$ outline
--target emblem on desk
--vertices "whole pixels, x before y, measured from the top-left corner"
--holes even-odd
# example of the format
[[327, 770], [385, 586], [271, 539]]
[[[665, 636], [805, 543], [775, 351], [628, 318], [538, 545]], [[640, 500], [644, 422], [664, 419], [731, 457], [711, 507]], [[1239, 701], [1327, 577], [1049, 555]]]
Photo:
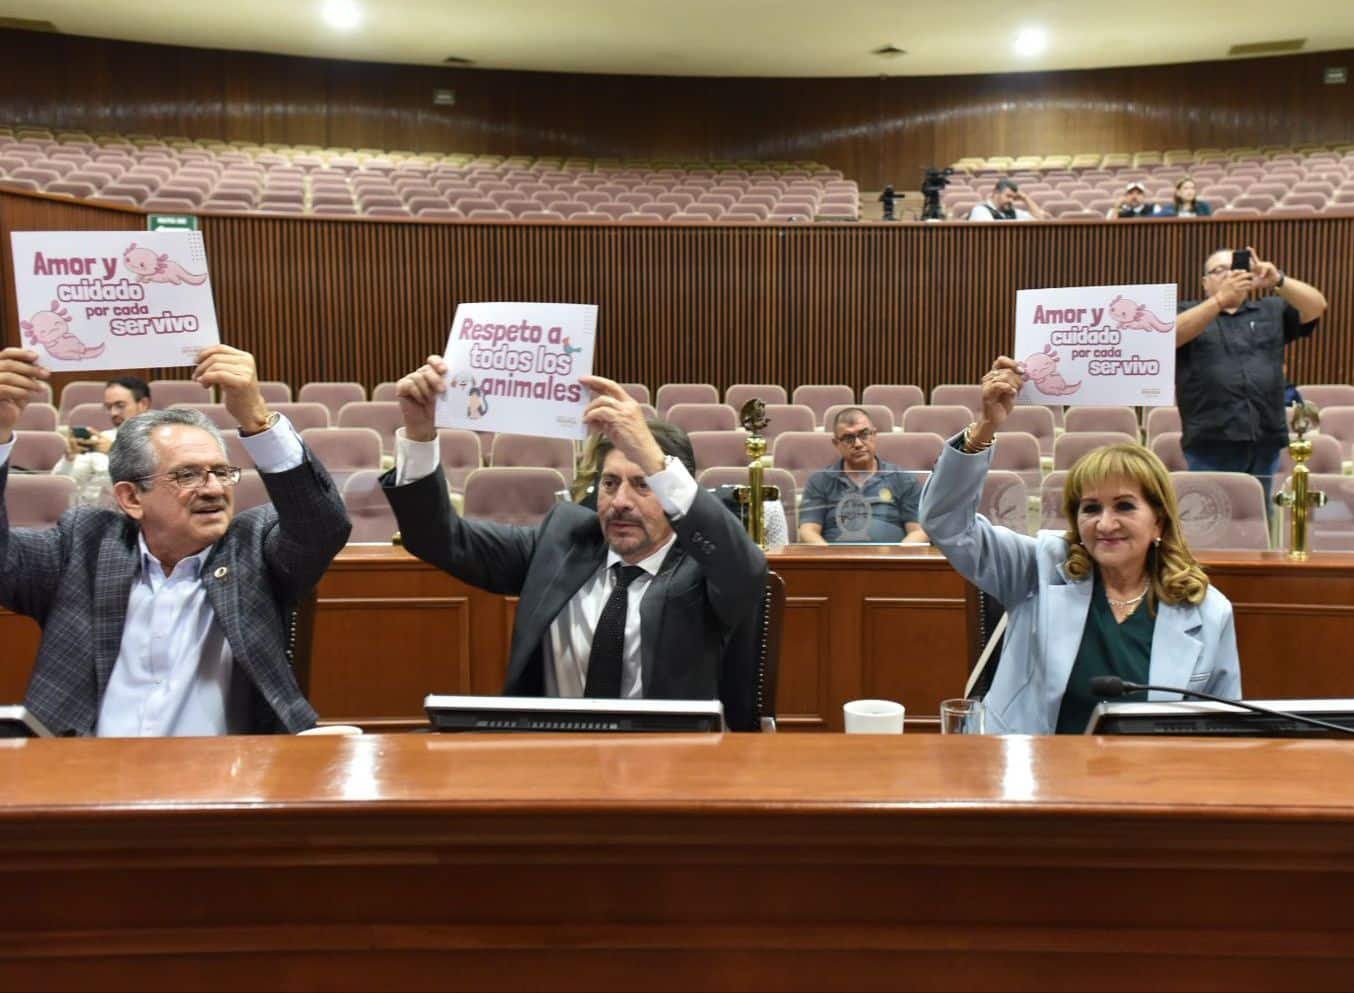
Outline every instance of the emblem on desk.
[[1221, 485], [1211, 481], [1201, 482], [1191, 482], [1189, 489], [1178, 496], [1178, 503], [1180, 520], [1190, 538], [1191, 544], [1202, 546], [1222, 536], [1233, 520], [1232, 503]]

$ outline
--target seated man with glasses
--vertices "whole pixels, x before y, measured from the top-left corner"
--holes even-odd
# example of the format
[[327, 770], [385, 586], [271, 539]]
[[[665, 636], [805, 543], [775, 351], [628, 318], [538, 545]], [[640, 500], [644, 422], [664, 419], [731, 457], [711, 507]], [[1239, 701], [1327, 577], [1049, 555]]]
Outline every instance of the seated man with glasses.
[[921, 487], [914, 474], [876, 456], [877, 434], [867, 413], [858, 407], [842, 409], [834, 419], [833, 434], [841, 458], [835, 465], [814, 474], [805, 488], [799, 510], [799, 541], [810, 544], [923, 542], [928, 541], [918, 522]]
[[295, 732], [314, 726], [316, 714], [302, 694], [287, 658], [289, 609], [315, 585], [351, 531], [345, 508], [329, 476], [286, 420], [266, 408], [251, 354], [219, 344], [203, 350], [193, 380], [220, 388], [226, 408], [239, 423], [242, 441], [258, 468], [272, 502], [233, 516], [233, 488], [242, 471], [229, 463], [220, 430], [198, 410], [178, 408], [144, 413], [123, 422], [109, 453], [109, 470], [119, 511], [83, 507], [68, 511], [51, 530], [10, 529], [3, 501], [15, 423], [40, 381], [49, 377], [34, 351], [9, 347], [0, 356], [0, 604], [40, 622], [43, 636], [24, 704], [51, 732], [61, 735], [138, 736]]

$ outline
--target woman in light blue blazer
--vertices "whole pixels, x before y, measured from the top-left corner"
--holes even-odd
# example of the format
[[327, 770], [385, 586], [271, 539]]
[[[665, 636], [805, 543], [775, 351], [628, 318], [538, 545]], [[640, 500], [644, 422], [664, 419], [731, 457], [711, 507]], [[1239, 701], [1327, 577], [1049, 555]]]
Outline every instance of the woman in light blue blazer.
[[[1242, 695], [1231, 604], [1209, 581], [1183, 540], [1174, 491], [1163, 463], [1143, 445], [1110, 445], [1084, 455], [1069, 471], [1064, 491], [1067, 532], [1042, 531], [1035, 539], [992, 524], [977, 513], [995, 432], [1009, 413], [1024, 379], [1023, 365], [1002, 356], [984, 377], [982, 416], [945, 446], [922, 495], [919, 523], [956, 570], [1007, 607], [1008, 625], [998, 668], [986, 698], [990, 729], [1000, 733], [1082, 732], [1097, 700], [1088, 686], [1094, 676], [1115, 675], [1129, 681], [1180, 687], [1232, 698]], [[1179, 699], [1179, 695], [1153, 692], [1151, 699]]]

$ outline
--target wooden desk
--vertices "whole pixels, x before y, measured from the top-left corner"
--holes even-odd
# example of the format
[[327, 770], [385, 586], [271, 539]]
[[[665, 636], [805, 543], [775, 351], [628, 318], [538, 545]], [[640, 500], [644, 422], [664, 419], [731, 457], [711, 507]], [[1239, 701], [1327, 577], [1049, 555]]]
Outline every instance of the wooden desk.
[[[881, 697], [905, 701], [914, 727], [926, 727], [944, 697], [961, 695], [973, 650], [967, 601], [971, 590], [938, 553], [928, 548], [791, 546], [770, 556], [772, 566], [785, 577], [788, 595], [778, 704], [784, 729], [842, 729], [841, 703], [857, 697]], [[338, 556], [319, 586], [310, 696], [325, 720], [403, 727], [422, 722], [421, 701], [427, 692], [497, 693], [501, 690], [516, 600], [474, 590], [390, 546], [349, 546]], [[1213, 580], [1233, 602], [1245, 692], [1252, 697], [1354, 696], [1354, 669], [1347, 646], [1354, 644], [1354, 554], [1320, 553], [1305, 563], [1289, 563], [1281, 553], [1210, 553], [1203, 561]], [[0, 667], [0, 700], [21, 700], [39, 635], [33, 622], [0, 611], [0, 649], [9, 663]]]
[[1347, 902], [1354, 871], [1354, 749], [1342, 742], [807, 735], [648, 737], [399, 736], [0, 742], [0, 972], [8, 989], [827, 989], [1345, 989], [1354, 961]]

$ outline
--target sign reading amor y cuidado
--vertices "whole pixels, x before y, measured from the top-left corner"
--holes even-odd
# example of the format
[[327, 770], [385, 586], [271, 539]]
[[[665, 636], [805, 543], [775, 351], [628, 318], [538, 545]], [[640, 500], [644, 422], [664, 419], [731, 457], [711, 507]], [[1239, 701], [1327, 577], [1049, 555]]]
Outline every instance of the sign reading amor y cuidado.
[[1174, 403], [1176, 286], [1172, 284], [1061, 288], [1018, 291], [1014, 357], [1025, 365], [1027, 379], [1018, 399], [1031, 403], [1081, 405], [1170, 405]]
[[38, 351], [40, 364], [57, 372], [148, 367], [193, 366], [201, 349], [220, 342], [202, 235], [196, 232], [57, 232], [15, 232], [11, 234], [22, 345]]
[[577, 380], [591, 372], [598, 307], [593, 305], [494, 302], [461, 304], [456, 312], [444, 356], [449, 367], [447, 392], [439, 399], [436, 416], [438, 426], [578, 439], [588, 436], [581, 415], [592, 396]]

